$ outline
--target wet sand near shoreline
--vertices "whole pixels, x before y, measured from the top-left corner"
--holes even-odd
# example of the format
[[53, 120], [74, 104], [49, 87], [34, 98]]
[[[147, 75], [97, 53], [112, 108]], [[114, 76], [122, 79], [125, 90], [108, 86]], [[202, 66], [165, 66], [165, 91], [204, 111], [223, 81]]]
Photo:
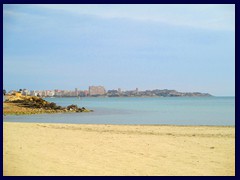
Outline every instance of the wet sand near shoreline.
[[3, 122], [3, 175], [7, 176], [22, 175], [74, 175], [78, 176], [85, 175], [185, 175], [223, 175], [230, 176], [235, 175], [235, 127], [219, 126], [183, 126], [141, 125], [94, 125], [72, 124], [22, 123]]

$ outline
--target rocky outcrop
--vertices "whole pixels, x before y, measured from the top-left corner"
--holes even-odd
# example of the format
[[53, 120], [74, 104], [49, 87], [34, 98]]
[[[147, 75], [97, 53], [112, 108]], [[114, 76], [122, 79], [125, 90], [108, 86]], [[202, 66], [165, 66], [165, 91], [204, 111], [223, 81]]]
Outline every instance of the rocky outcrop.
[[[89, 110], [85, 108], [84, 107], [80, 108], [76, 105], [72, 105], [65, 107], [60, 106], [56, 105], [57, 104], [53, 102], [49, 102], [39, 97], [31, 96], [16, 96], [12, 95], [10, 96], [6, 96], [6, 100], [3, 102], [8, 104], [8, 107], [11, 103], [12, 104], [14, 105], [11, 107], [15, 107], [15, 109], [19, 109], [20, 106], [23, 115], [24, 114], [28, 114], [28, 110], [29, 110], [29, 114], [48, 113], [61, 112], [90, 112], [93, 110]], [[12, 108], [12, 112], [15, 112], [14, 108]]]
[[79, 109], [77, 105], [73, 105], [73, 104], [69, 106], [67, 106], [67, 110], [69, 111], [80, 112], [91, 112], [92, 110], [85, 109], [84, 107], [80, 108]]

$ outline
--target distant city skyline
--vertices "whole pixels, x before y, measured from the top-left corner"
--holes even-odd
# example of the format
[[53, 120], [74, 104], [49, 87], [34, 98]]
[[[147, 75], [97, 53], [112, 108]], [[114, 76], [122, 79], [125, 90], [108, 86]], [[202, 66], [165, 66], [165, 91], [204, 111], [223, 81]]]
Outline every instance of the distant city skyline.
[[7, 90], [16, 90], [20, 88], [45, 90], [50, 89], [73, 89], [77, 88], [86, 89], [93, 85], [101, 85], [108, 89], [133, 90], [137, 88], [141, 90], [156, 89], [172, 89], [183, 92], [198, 92], [209, 93], [216, 96], [235, 96], [235, 4], [205, 4], [188, 5], [184, 4], [174, 5], [165, 4], [143, 5], [67, 5], [49, 4], [34, 5], [22, 4], [17, 5], [3, 4], [3, 88]]
[[[91, 86], [86, 87], [88, 88], [76, 87], [71, 89], [61, 88], [44, 89], [43, 88], [41, 89], [36, 89], [22, 88], [10, 89], [2, 88], [8, 91], [6, 92], [13, 91], [25, 90], [34, 91], [52, 91], [56, 90], [67, 91], [87, 91], [85, 90], [89, 91], [90, 87], [101, 87], [105, 89], [106, 91], [110, 90], [125, 91], [140, 91], [155, 90], [157, 89], [162, 90], [166, 89], [171, 90], [178, 90], [176, 89], [160, 88], [156, 88], [152, 89], [148, 88], [149, 89], [139, 89], [138, 87], [130, 89], [124, 89], [120, 87], [116, 88], [111, 88], [109, 89], [104, 87], [106, 86], [99, 85], [95, 86], [91, 85]], [[195, 92], [197, 92], [196, 90]]]
[[15, 90], [11, 90], [7, 92], [4, 89], [4, 96], [6, 92], [7, 93], [11, 95], [16, 95], [16, 93], [19, 93], [24, 96], [28, 96], [51, 97], [103, 97], [208, 97], [212, 96], [212, 95], [208, 93], [196, 92], [181, 92], [174, 90], [165, 89], [145, 90], [140, 90], [137, 88], [133, 90], [122, 90], [121, 88], [109, 90], [106, 90], [104, 86], [89, 86], [88, 90], [87, 90], [76, 88], [73, 90], [63, 90], [59, 89], [49, 90], [33, 90], [23, 89]]

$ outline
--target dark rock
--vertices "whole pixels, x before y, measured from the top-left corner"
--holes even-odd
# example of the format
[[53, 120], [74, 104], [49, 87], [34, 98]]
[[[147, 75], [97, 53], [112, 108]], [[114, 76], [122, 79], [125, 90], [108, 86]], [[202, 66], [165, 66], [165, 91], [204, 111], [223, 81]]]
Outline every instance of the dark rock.
[[20, 99], [16, 99], [8, 100], [8, 102], [13, 103], [17, 103], [18, 106], [34, 109], [38, 109], [47, 110], [53, 112], [59, 111], [70, 112], [68, 111], [75, 112], [90, 112], [90, 110], [88, 110], [84, 107], [80, 108], [76, 105], [73, 104], [66, 107], [58, 106], [53, 102], [48, 102], [38, 97], [33, 97], [27, 98], [21, 97]]

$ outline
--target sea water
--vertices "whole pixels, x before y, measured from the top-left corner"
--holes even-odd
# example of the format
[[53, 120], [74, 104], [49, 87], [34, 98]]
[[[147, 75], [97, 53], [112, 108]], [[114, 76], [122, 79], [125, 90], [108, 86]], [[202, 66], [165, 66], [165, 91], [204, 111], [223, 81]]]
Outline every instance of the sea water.
[[78, 98], [46, 98], [44, 99], [50, 102], [55, 102], [57, 105], [66, 106], [73, 104], [90, 109], [94, 110], [94, 112], [86, 113], [66, 113], [48, 114], [26, 115], [17, 116], [11, 115], [4, 116], [4, 121], [11, 122], [30, 122], [63, 123], [90, 124], [147, 124], [151, 125], [155, 124], [166, 125], [164, 124], [173, 125], [220, 125], [231, 126], [235, 125], [235, 97], [155, 97], [99, 97], [92, 97]]

